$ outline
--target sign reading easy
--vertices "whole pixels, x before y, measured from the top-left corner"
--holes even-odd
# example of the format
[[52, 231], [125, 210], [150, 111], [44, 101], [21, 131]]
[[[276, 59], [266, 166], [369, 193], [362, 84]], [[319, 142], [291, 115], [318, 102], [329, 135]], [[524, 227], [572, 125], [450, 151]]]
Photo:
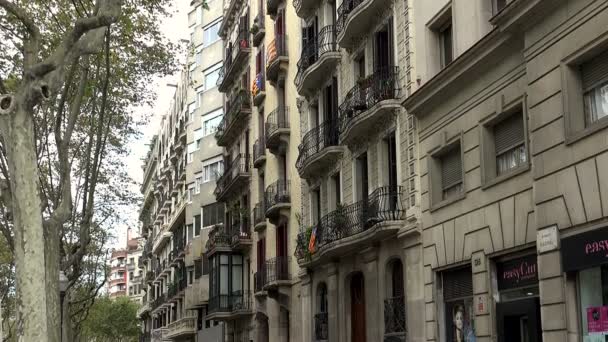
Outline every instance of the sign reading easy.
[[497, 281], [498, 289], [502, 290], [521, 287], [535, 284], [538, 282], [537, 263], [537, 257], [535, 253], [524, 257], [500, 263], [497, 263]]
[[608, 228], [605, 227], [569, 237], [563, 238], [561, 243], [562, 263], [564, 272], [573, 271], [597, 266], [608, 262]]

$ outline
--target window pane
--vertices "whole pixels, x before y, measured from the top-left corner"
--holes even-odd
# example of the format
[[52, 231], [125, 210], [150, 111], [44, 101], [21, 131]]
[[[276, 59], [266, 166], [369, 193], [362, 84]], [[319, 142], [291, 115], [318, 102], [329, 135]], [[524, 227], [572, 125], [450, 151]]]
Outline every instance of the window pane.
[[584, 102], [585, 120], [586, 126], [588, 126], [603, 118], [608, 116], [608, 82], [602, 85], [593, 89], [585, 94], [584, 98]]
[[505, 172], [523, 165], [527, 162], [527, 156], [525, 148], [525, 145], [521, 145], [501, 154], [496, 157], [496, 163], [497, 176]]
[[232, 293], [242, 291], [243, 286], [242, 282], [243, 278], [242, 273], [242, 265], [234, 265], [232, 268]]
[[218, 78], [219, 78], [219, 68], [215, 68], [217, 69], [205, 73], [204, 88], [206, 90], [216, 87]]
[[195, 215], [194, 218], [194, 236], [196, 236], [200, 235], [201, 225], [201, 215]]
[[203, 134], [205, 135], [209, 135], [215, 133], [221, 122], [224, 116], [220, 115], [218, 116], [204, 121], [203, 126]]

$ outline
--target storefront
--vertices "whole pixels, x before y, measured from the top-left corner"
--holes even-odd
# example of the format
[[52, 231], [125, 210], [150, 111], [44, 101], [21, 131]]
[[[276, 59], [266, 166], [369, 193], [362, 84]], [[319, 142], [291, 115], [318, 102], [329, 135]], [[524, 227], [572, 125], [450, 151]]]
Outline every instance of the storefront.
[[540, 322], [540, 308], [538, 278], [537, 259], [536, 253], [518, 258], [496, 263], [496, 282], [498, 293], [496, 297], [496, 321], [498, 342], [542, 342], [542, 332]]
[[575, 274], [577, 279], [579, 321], [584, 342], [608, 342], [608, 227], [602, 228], [569, 237], [563, 238], [561, 244], [562, 261], [563, 271]]

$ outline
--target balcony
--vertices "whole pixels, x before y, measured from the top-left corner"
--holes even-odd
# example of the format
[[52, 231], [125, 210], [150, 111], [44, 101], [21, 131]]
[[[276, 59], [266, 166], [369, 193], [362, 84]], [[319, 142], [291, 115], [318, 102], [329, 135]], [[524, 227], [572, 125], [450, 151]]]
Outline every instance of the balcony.
[[390, 298], [384, 301], [384, 342], [398, 342], [405, 341], [406, 331], [406, 317], [405, 300], [403, 296]]
[[297, 15], [299, 17], [306, 20], [307, 19], [311, 16], [318, 7], [320, 2], [319, 0], [294, 0], [293, 4]]
[[[265, 215], [273, 224], [277, 222], [283, 210], [287, 210], [291, 207], [290, 186], [290, 181], [288, 180], [280, 179], [266, 188], [265, 195], [265, 201], [264, 205], [266, 210]], [[283, 215], [289, 217], [288, 213], [284, 213]]]
[[289, 269], [289, 264], [290, 258], [286, 256], [280, 256], [272, 259], [267, 260], [264, 265], [264, 268], [262, 272], [265, 276], [263, 287], [264, 290], [272, 290], [276, 289], [281, 286], [291, 286], [291, 279]]
[[264, 270], [265, 268], [263, 264], [260, 268], [260, 271], [254, 273], [254, 286], [255, 296], [262, 296], [266, 294], [264, 287], [266, 280], [266, 276]]
[[258, 47], [262, 42], [265, 35], [265, 15], [261, 10], [254, 19], [254, 21], [250, 31], [252, 35], [252, 42], [254, 47]]
[[[274, 84], [284, 84], [284, 80], [288, 64], [288, 56], [287, 39], [284, 34], [275, 35], [275, 39], [269, 44], [267, 51], [267, 61], [266, 74], [267, 80]], [[281, 71], [283, 71], [283, 74], [281, 78]]]
[[164, 326], [163, 328], [159, 328], [152, 331], [152, 341], [155, 342], [159, 342], [168, 340], [167, 335], [167, 330]]
[[387, 67], [375, 72], [371, 75], [363, 79], [359, 80], [357, 85], [348, 92], [339, 108], [340, 126], [340, 140], [341, 144], [350, 145], [361, 137], [369, 136], [369, 132], [377, 132], [380, 127], [394, 121], [394, 112], [400, 108], [399, 99], [400, 94], [399, 81], [399, 67]]
[[196, 317], [185, 317], [171, 323], [167, 327], [166, 339], [167, 338], [175, 340], [179, 340], [195, 335], [197, 331], [197, 324]]
[[273, 154], [282, 154], [286, 153], [287, 148], [289, 141], [290, 132], [289, 117], [289, 107], [283, 106], [279, 106], [268, 115], [265, 125], [265, 140], [266, 146]]
[[249, 182], [251, 175], [250, 156], [246, 155], [238, 154], [231, 162], [227, 164], [223, 174], [216, 182], [216, 188], [214, 192], [217, 201], [222, 201], [234, 194], [241, 192], [244, 186]]
[[227, 251], [226, 252], [231, 251], [231, 247], [232, 239], [231, 235], [225, 232], [223, 225], [216, 225], [209, 234], [209, 238], [207, 242], [206, 246], [208, 257], [210, 257], [217, 252]]
[[316, 37], [305, 41], [300, 59], [297, 64], [298, 69], [295, 80], [295, 84], [300, 95], [309, 96], [320, 89], [320, 85], [324, 83], [327, 78], [333, 74], [333, 71], [340, 60], [341, 56], [336, 43], [336, 33], [334, 25], [330, 25], [323, 28], [319, 31]]
[[252, 244], [252, 242], [250, 222], [248, 218], [243, 217], [240, 221], [233, 224], [231, 233], [232, 239], [232, 246], [233, 250], [237, 251], [241, 251], [250, 248]]
[[340, 158], [343, 152], [343, 148], [339, 144], [339, 137], [338, 120], [333, 119], [325, 122], [306, 133], [303, 138], [301, 143], [298, 148], [299, 154], [296, 163], [296, 167], [301, 177], [305, 179], [309, 179], [321, 171], [330, 167]]
[[310, 229], [301, 232], [298, 236], [296, 246], [296, 255], [301, 266], [306, 267], [339, 257], [378, 241], [386, 239], [395, 234], [403, 225], [405, 217], [405, 207], [403, 203], [403, 187], [382, 187], [375, 190], [368, 198], [349, 205], [342, 206], [326, 215], [316, 225], [316, 240], [313, 254], [309, 252]]
[[346, 49], [351, 50], [361, 42], [361, 38], [369, 34], [380, 19], [385, 17], [381, 14], [391, 7], [389, 0], [344, 0], [337, 10], [337, 27], [338, 35], [337, 39], [340, 46]]
[[230, 295], [220, 295], [209, 298], [208, 313], [208, 318], [218, 320], [232, 320], [244, 316], [253, 314], [252, 308], [253, 302], [252, 297], [250, 292], [237, 291]]
[[264, 201], [263, 200], [262, 202], [257, 203], [254, 207], [253, 212], [253, 217], [254, 229], [256, 232], [260, 232], [264, 230], [266, 227], [265, 205]]
[[165, 294], [163, 294], [159, 296], [154, 300], [153, 300], [150, 306], [152, 311], [156, 310], [158, 307], [166, 303], [167, 301], [167, 295]]
[[327, 312], [323, 312], [315, 315], [314, 319], [315, 321], [315, 340], [318, 341], [324, 341], [328, 340], [328, 332], [329, 328], [328, 321], [328, 314]]
[[265, 85], [265, 79], [264, 70], [258, 73], [253, 81], [252, 88], [253, 104], [258, 107], [262, 104], [266, 96]]
[[225, 93], [231, 86], [234, 82], [236, 78], [247, 64], [246, 62], [251, 52], [251, 48], [249, 38], [249, 29], [247, 28], [239, 27], [237, 36], [235, 41], [228, 43], [228, 46], [226, 50], [224, 65], [220, 71], [218, 80], [217, 81], [218, 90]]
[[167, 298], [172, 301], [176, 299], [176, 297], [182, 297], [184, 296], [184, 292], [182, 292], [186, 289], [187, 285], [187, 281], [185, 277], [179, 279], [172, 283], [168, 284]]
[[232, 141], [238, 137], [242, 130], [247, 125], [249, 116], [251, 115], [251, 97], [249, 92], [245, 90], [241, 90], [229, 101], [226, 107], [226, 113], [218, 126], [215, 136], [218, 146], [226, 146], [230, 145]]
[[255, 168], [259, 168], [263, 165], [265, 164], [266, 158], [266, 148], [264, 138], [256, 140], [253, 146], [253, 165]]

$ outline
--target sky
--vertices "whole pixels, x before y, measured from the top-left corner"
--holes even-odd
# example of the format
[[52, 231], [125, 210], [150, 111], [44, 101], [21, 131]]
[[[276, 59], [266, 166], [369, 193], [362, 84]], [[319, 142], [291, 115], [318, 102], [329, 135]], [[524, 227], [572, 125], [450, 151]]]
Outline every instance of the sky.
[[[129, 155], [125, 159], [125, 163], [129, 174], [138, 184], [132, 191], [139, 192], [139, 186], [142, 182], [143, 174], [142, 165], [145, 157], [149, 149], [149, 143], [153, 135], [157, 133], [162, 116], [168, 109], [172, 98], [176, 89], [167, 86], [167, 84], [175, 84], [178, 80], [178, 74], [167, 77], [158, 77], [154, 80], [152, 88], [157, 93], [157, 98], [154, 107], [141, 107], [136, 109], [136, 115], [144, 116], [146, 114], [151, 114], [150, 120], [142, 129], [142, 134], [139, 139], [131, 141], [129, 145], [130, 151]], [[189, 8], [190, 0], [173, 0], [172, 16], [164, 19], [161, 25], [161, 29], [172, 42], [178, 43], [180, 39], [188, 39], [189, 37], [187, 14]], [[128, 223], [115, 228], [115, 234], [117, 238], [112, 244], [114, 248], [124, 248], [126, 244], [127, 228], [132, 227], [134, 233], [138, 231], [138, 224], [139, 208], [129, 208], [124, 214], [126, 215], [125, 219]]]

